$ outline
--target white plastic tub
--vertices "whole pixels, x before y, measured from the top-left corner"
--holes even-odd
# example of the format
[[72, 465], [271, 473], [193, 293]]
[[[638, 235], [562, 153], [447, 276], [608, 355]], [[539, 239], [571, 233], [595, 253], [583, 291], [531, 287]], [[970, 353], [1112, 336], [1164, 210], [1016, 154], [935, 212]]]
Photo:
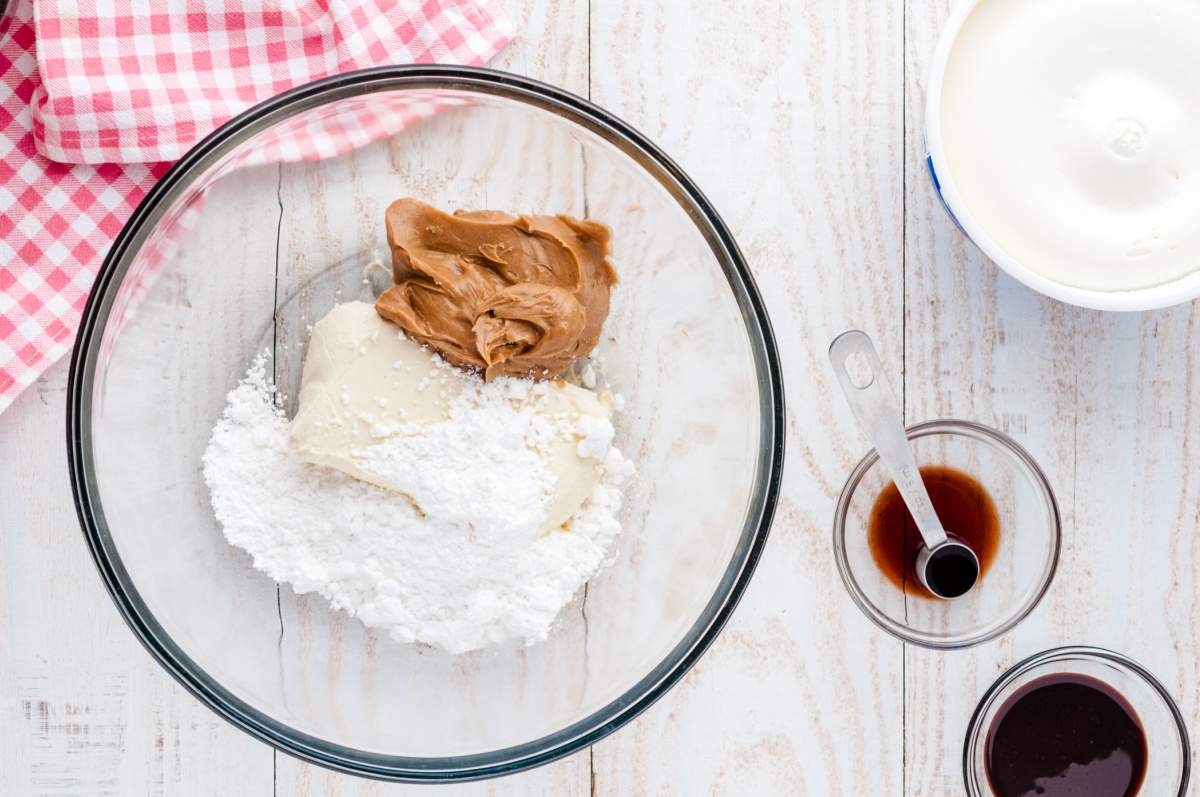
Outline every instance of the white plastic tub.
[[982, 0], [963, 0], [951, 14], [940, 37], [928, 81], [925, 124], [926, 164], [935, 189], [948, 213], [965, 235], [1002, 269], [1020, 282], [1047, 296], [1074, 305], [1107, 311], [1141, 311], [1161, 308], [1193, 300], [1200, 295], [1200, 271], [1194, 271], [1179, 279], [1149, 287], [1126, 291], [1105, 291], [1080, 288], [1053, 281], [1010, 256], [988, 233], [969, 212], [956, 186], [944, 151], [941, 126], [943, 85], [949, 56], [964, 23]]

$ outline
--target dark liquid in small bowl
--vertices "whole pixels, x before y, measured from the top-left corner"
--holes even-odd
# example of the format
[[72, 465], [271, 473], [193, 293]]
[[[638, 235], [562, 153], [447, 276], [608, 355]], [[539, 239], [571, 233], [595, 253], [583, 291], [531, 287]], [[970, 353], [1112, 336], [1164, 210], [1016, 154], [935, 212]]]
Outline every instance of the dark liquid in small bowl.
[[[956, 539], [972, 549], [979, 561], [979, 579], [981, 583], [997, 553], [999, 542], [999, 516], [992, 498], [975, 478], [959, 470], [944, 466], [924, 466], [920, 471], [932, 503], [944, 528]], [[917, 556], [923, 545], [922, 538], [894, 483], [889, 483], [873, 504], [868, 526], [868, 543], [875, 563], [890, 581], [908, 594], [934, 600], [935, 596], [921, 584], [914, 571]]]
[[[927, 565], [925, 582], [931, 590], [941, 597], [949, 599], [960, 597], [970, 591], [977, 582], [980, 574], [978, 561], [968, 549], [954, 545], [948, 545], [937, 548], [931, 555]], [[951, 541], [960, 541], [956, 536], [952, 536]]]
[[1136, 797], [1145, 778], [1148, 752], [1145, 733], [1133, 707], [1114, 689], [1098, 679], [1078, 674], [1058, 674], [1043, 677], [1023, 686], [1004, 703], [993, 720], [987, 738], [985, 764], [989, 782], [998, 797], [1078, 797]]

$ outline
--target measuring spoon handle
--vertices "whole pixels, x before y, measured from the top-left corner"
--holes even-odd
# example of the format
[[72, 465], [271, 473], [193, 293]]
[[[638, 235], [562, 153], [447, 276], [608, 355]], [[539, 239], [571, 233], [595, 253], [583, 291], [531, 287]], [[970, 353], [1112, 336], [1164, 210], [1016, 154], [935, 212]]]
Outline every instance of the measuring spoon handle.
[[[931, 549], [947, 540], [947, 535], [937, 515], [920, 474], [892, 391], [886, 380], [878, 354], [869, 336], [862, 331], [852, 330], [839, 335], [830, 345], [829, 356], [839, 383], [853, 412], [896, 485], [921, 534], [926, 547]], [[870, 370], [859, 378], [852, 377], [847, 365], [849, 358], [857, 353]]]

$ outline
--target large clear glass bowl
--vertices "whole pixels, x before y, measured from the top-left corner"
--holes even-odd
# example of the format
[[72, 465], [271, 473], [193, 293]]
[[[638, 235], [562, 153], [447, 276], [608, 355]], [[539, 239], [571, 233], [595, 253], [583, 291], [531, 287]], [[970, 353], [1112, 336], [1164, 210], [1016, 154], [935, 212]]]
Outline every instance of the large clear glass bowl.
[[[127, 223], [108, 257], [87, 307], [72, 365], [68, 417], [71, 468], [79, 515], [102, 576], [132, 629], [165, 667], [199, 698], [238, 726], [287, 752], [343, 771], [389, 779], [427, 780], [487, 777], [546, 762], [596, 741], [637, 715], [680, 678], [713, 640], [744, 589], [762, 550], [778, 493], [783, 444], [782, 389], [776, 351], [760, 297], [729, 231], [691, 180], [640, 133], [584, 100], [534, 81], [486, 70], [424, 66], [375, 69], [317, 82], [266, 102], [222, 127], [178, 162]], [[254, 570], [247, 555], [227, 544], [210, 508], [199, 460], [226, 397], [256, 352], [273, 348], [280, 389], [294, 397], [308, 326], [339, 300], [370, 297], [382, 287], [367, 262], [386, 253], [382, 211], [394, 199], [408, 194], [445, 208], [482, 208], [586, 215], [610, 223], [620, 281], [602, 342], [604, 379], [627, 400], [617, 422], [619, 447], [636, 462], [639, 475], [627, 492], [618, 559], [565, 608], [548, 641], [527, 648], [519, 645], [454, 657], [429, 648], [399, 645], [312, 596], [297, 596]]]

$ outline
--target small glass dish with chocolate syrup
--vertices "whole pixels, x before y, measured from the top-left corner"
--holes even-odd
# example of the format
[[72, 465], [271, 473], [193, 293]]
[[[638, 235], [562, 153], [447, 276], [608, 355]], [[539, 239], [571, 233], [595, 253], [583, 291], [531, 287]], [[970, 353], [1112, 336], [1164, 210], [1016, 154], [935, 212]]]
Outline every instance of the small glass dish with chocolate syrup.
[[850, 475], [839, 499], [834, 519], [833, 540], [836, 563], [849, 594], [866, 615], [880, 627], [905, 641], [933, 649], [953, 649], [979, 644], [1011, 629], [1034, 609], [1050, 585], [1057, 566], [1061, 534], [1058, 507], [1051, 488], [1039, 466], [1021, 446], [1003, 433], [973, 422], [939, 419], [909, 427], [906, 434], [935, 509], [948, 534], [971, 547], [980, 562], [979, 579], [967, 594], [949, 601], [937, 598], [923, 586], [913, 570], [922, 539], [875, 450], [867, 454]]
[[1191, 754], [1186, 724], [1173, 698], [1159, 681], [1142, 666], [1120, 654], [1092, 647], [1063, 647], [1042, 652], [1012, 667], [984, 694], [970, 722], [964, 746], [963, 770], [968, 797], [1084, 796], [1091, 797], [1183, 797], [1187, 794]]

